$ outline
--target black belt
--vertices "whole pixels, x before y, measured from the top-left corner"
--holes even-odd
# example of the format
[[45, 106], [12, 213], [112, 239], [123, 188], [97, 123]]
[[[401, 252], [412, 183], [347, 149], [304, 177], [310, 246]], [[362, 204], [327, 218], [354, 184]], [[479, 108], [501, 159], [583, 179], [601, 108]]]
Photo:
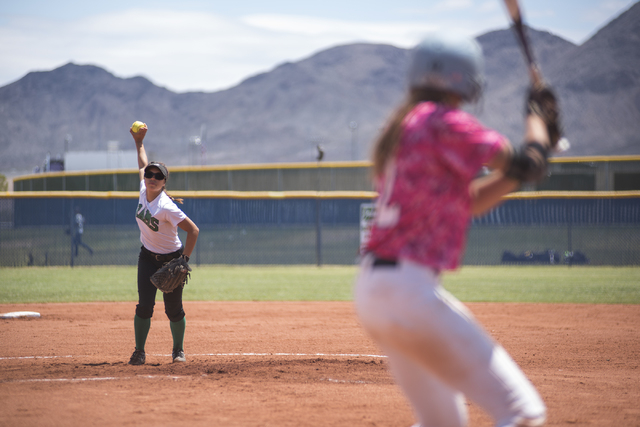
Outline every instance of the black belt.
[[173, 259], [178, 257], [182, 254], [183, 248], [179, 249], [179, 250], [172, 253], [164, 254], [158, 254], [151, 251], [146, 248], [147, 247], [142, 246], [141, 249], [154, 259], [159, 262], [167, 262]]
[[398, 262], [397, 260], [393, 259], [386, 259], [375, 257], [373, 263], [373, 267], [383, 267], [381, 266], [389, 267], [393, 267], [397, 266]]

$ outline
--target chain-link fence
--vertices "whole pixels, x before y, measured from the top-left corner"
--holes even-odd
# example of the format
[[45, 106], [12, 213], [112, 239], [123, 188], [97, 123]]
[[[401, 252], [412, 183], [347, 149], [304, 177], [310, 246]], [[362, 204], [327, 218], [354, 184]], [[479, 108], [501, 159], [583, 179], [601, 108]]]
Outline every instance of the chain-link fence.
[[[367, 226], [361, 217], [361, 207], [373, 202], [374, 193], [309, 192], [305, 193], [175, 193], [175, 197], [186, 197], [182, 210], [200, 227], [200, 235], [191, 261], [197, 264], [353, 264], [357, 262], [362, 228]], [[499, 207], [472, 222], [464, 261], [466, 265], [546, 264], [640, 265], [640, 192], [612, 193], [544, 194], [519, 193], [511, 196]], [[0, 267], [37, 265], [136, 265], [140, 247], [139, 232], [135, 221], [138, 193], [94, 193], [53, 192], [49, 193], [0, 193]], [[78, 240], [76, 216], [79, 212], [84, 217], [83, 232]], [[180, 231], [183, 242], [186, 236]]]
[[[358, 256], [359, 240], [359, 212], [361, 202], [371, 202], [372, 193], [368, 193], [329, 197], [314, 192], [289, 194], [255, 193], [221, 197], [213, 195], [186, 198], [181, 208], [200, 228], [199, 238], [191, 261], [198, 264], [353, 264]], [[74, 193], [40, 193], [34, 196], [24, 195], [0, 198], [0, 266], [53, 265], [135, 265], [140, 248], [139, 231], [135, 221], [138, 193], [120, 194], [112, 198], [108, 193], [85, 194], [80, 197]], [[80, 213], [84, 219], [82, 236], [78, 239], [76, 217]], [[179, 230], [183, 243], [187, 236]], [[174, 196], [184, 197], [180, 192]]]

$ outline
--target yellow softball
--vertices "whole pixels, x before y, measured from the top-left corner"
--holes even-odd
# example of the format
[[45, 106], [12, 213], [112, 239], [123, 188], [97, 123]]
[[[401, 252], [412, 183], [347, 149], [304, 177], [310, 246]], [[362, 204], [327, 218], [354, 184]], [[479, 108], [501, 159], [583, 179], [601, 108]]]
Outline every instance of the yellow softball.
[[147, 126], [146, 124], [140, 121], [136, 121], [132, 124], [131, 128], [134, 133], [136, 133], [138, 132], [140, 128], [146, 128]]

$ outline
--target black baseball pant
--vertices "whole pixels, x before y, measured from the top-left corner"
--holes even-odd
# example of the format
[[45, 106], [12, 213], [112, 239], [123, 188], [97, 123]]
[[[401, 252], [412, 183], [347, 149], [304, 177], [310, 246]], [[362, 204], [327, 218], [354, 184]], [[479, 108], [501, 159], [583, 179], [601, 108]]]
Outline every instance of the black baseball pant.
[[[139, 299], [136, 309], [136, 315], [142, 319], [148, 319], [152, 317], [154, 310], [156, 296], [158, 289], [151, 282], [150, 277], [165, 263], [174, 258], [179, 257], [182, 253], [182, 249], [169, 254], [156, 254], [148, 250], [143, 246], [141, 249], [138, 262], [138, 291]], [[183, 287], [179, 286], [173, 291], [169, 293], [163, 293], [165, 312], [171, 322], [177, 322], [182, 320], [185, 316], [182, 300]]]

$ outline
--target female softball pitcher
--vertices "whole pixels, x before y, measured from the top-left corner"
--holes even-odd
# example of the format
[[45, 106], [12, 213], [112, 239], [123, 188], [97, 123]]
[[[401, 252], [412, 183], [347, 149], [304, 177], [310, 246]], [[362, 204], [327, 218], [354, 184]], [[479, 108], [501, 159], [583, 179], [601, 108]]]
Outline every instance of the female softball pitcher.
[[[138, 261], [138, 291], [139, 299], [134, 316], [135, 350], [128, 364], [141, 365], [145, 363], [145, 345], [153, 313], [157, 288], [151, 283], [150, 278], [164, 263], [181, 256], [188, 261], [197, 241], [199, 229], [173, 202], [183, 203], [181, 199], [174, 199], [164, 192], [169, 173], [165, 165], [159, 162], [148, 162], [147, 156], [143, 143], [147, 130], [146, 124], [136, 132], [130, 130], [136, 145], [140, 179], [140, 193], [138, 206], [136, 212], [136, 220], [139, 226], [142, 245]], [[165, 312], [170, 321], [170, 328], [173, 340], [173, 349], [172, 354], [173, 362], [185, 362], [184, 345], [184, 338], [186, 322], [182, 299], [183, 288], [179, 286], [172, 292], [163, 294]], [[177, 226], [187, 233], [185, 246], [183, 246], [178, 236]]]
[[[471, 215], [481, 213], [497, 205], [503, 195], [518, 188], [522, 182], [539, 180], [545, 173], [548, 154], [557, 141], [551, 127], [557, 125], [557, 118], [542, 120], [543, 114], [533, 113], [546, 97], [557, 107], [553, 93], [548, 87], [532, 89], [528, 95], [524, 145], [516, 151], [501, 134], [484, 127], [470, 114], [459, 109], [463, 103], [478, 100], [483, 82], [483, 59], [480, 46], [473, 40], [441, 35], [426, 39], [414, 49], [409, 75], [409, 92], [405, 102], [395, 113], [376, 143], [373, 155], [375, 185], [379, 194], [374, 222], [355, 286], [355, 305], [361, 324], [387, 355], [391, 372], [413, 407], [419, 426], [466, 426], [465, 396], [482, 407], [499, 427], [540, 426], [545, 422], [546, 408], [538, 393], [504, 349], [490, 338], [464, 306], [440, 285], [441, 271], [456, 269], [461, 258]], [[483, 165], [493, 171], [479, 179]]]

